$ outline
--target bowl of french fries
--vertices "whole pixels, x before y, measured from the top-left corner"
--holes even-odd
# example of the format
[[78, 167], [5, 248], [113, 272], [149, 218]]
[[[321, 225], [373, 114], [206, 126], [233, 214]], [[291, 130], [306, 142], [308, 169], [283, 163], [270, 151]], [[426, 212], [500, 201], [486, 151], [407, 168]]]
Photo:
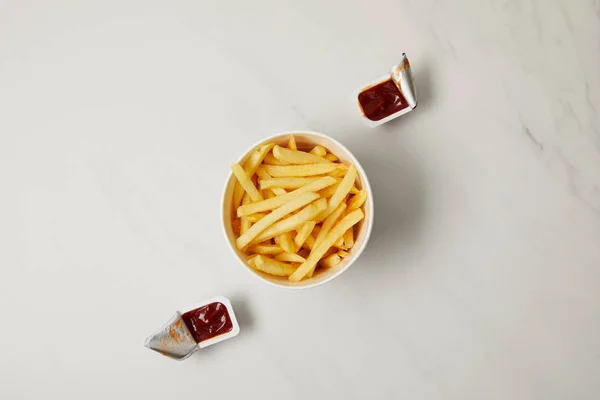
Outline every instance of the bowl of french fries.
[[338, 276], [354, 263], [366, 246], [373, 226], [373, 203], [371, 189], [364, 171], [352, 153], [341, 144], [327, 135], [309, 131], [295, 131], [278, 134], [265, 139], [253, 146], [239, 161], [232, 165], [223, 196], [223, 227], [228, 244], [245, 269], [268, 283], [287, 288], [303, 288], [314, 287], [327, 282]]

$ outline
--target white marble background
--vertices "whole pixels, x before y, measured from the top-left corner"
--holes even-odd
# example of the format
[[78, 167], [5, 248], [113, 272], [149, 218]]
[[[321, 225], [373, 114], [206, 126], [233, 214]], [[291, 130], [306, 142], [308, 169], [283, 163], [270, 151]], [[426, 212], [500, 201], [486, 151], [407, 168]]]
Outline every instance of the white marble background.
[[[239, 399], [596, 399], [600, 397], [600, 5], [599, 0], [499, 1], [322, 1], [19, 1], [0, 0], [0, 306], [1, 318], [0, 399]], [[252, 143], [267, 135], [294, 128], [320, 130], [344, 142], [362, 160], [375, 192], [376, 225], [367, 252], [346, 274], [321, 288], [292, 293], [269, 287], [242, 270], [229, 253], [221, 233], [219, 214], [221, 189], [230, 164]], [[143, 348], [143, 340], [178, 308], [217, 294], [231, 297], [243, 328], [239, 337], [210, 348], [179, 364]], [[412, 62], [420, 103], [414, 112], [374, 130], [362, 126], [351, 91], [385, 73], [404, 51]]]

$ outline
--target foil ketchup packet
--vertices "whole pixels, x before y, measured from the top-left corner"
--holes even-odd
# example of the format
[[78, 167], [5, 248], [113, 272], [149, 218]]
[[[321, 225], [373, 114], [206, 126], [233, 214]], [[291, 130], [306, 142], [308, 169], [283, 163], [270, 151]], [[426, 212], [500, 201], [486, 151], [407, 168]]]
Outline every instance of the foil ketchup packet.
[[145, 341], [145, 346], [164, 355], [177, 360], [183, 360], [187, 358], [200, 348], [204, 348], [235, 336], [239, 333], [240, 329], [229, 299], [222, 296], [218, 296], [200, 303], [182, 314], [178, 310], [173, 317]]
[[390, 74], [385, 76], [358, 90], [356, 94], [356, 99], [365, 124], [371, 127], [375, 127], [407, 113], [413, 110], [417, 105], [417, 98], [416, 91], [411, 71], [411, 66], [405, 53], [403, 53], [400, 62], [392, 67]]

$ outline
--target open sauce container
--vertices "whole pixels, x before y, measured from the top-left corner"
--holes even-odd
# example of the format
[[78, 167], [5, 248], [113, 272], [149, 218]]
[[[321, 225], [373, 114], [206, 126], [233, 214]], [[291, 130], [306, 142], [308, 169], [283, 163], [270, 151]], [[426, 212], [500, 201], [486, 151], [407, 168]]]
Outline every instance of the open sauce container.
[[200, 303], [182, 314], [178, 310], [173, 317], [157, 331], [146, 339], [145, 346], [164, 355], [177, 360], [183, 360], [189, 357], [197, 350], [220, 342], [235, 336], [239, 333], [240, 329], [229, 299], [222, 296], [218, 296]]
[[413, 110], [417, 105], [417, 100], [415, 86], [412, 76], [410, 64], [405, 54], [403, 52], [401, 61], [393, 67], [390, 74], [358, 90], [356, 95], [356, 99], [366, 125], [375, 127], [407, 113]]

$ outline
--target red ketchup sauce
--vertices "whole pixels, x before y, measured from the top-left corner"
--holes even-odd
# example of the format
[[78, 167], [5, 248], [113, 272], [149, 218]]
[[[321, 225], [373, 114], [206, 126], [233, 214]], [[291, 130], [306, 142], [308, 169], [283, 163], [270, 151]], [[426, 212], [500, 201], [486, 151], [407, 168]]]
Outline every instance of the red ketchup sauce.
[[387, 117], [403, 109], [408, 107], [408, 103], [396, 84], [392, 79], [389, 79], [361, 91], [358, 96], [359, 103], [365, 117], [372, 121], [378, 121]]
[[197, 343], [204, 341], [225, 333], [229, 332], [233, 329], [233, 325], [225, 305], [219, 302], [215, 302], [187, 312], [182, 315], [182, 318]]

